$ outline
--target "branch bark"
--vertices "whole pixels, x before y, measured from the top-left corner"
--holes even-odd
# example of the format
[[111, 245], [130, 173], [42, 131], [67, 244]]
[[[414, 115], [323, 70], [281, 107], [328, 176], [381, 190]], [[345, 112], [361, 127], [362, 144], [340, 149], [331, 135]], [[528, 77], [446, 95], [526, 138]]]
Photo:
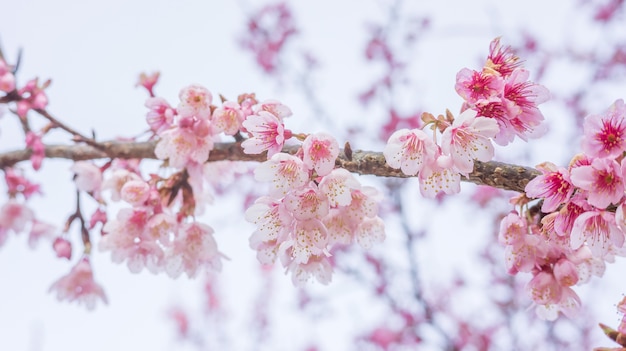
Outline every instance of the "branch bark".
[[[49, 145], [45, 147], [45, 158], [62, 158], [76, 161], [106, 158], [115, 158], [130, 159], [134, 158], [155, 159], [154, 150], [157, 141], [139, 142], [128, 142], [109, 141], [98, 143], [101, 149], [88, 145], [81, 144], [71, 145]], [[541, 173], [533, 168], [499, 162], [485, 162], [475, 161], [474, 169], [467, 179], [462, 176], [462, 180], [481, 185], [486, 185], [502, 189], [523, 192], [526, 185], [530, 180]], [[381, 152], [357, 150], [351, 152], [351, 157], [346, 156], [343, 149], [336, 161], [337, 166], [357, 174], [389, 177], [410, 178], [399, 170], [394, 169], [388, 166]], [[229, 143], [216, 143], [208, 158], [208, 162], [224, 160], [239, 161], [252, 161], [261, 162], [267, 159], [265, 154], [255, 155], [245, 154], [238, 141]], [[5, 169], [30, 158], [32, 151], [28, 149], [0, 153], [0, 169]], [[298, 146], [286, 146], [282, 151], [293, 154], [297, 151]]]

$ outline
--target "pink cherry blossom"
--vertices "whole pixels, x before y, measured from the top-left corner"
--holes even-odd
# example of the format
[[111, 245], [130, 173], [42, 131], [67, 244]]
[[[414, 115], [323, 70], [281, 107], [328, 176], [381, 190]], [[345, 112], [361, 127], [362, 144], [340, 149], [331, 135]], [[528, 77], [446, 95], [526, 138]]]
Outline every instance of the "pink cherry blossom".
[[245, 140], [242, 144], [245, 153], [250, 154], [259, 154], [267, 150], [268, 159], [282, 150], [285, 140], [291, 138], [291, 133], [285, 130], [282, 121], [273, 114], [265, 111], [260, 111], [256, 114], [248, 116], [242, 124], [248, 132], [252, 135], [249, 139]]
[[36, 78], [27, 82], [18, 92], [22, 99], [17, 102], [16, 113], [22, 118], [26, 117], [27, 112], [31, 109], [45, 109], [48, 103], [48, 98], [44, 91], [51, 83], [50, 79], [41, 85], [38, 84], [38, 79]]
[[120, 191], [120, 195], [122, 199], [130, 204], [135, 206], [140, 205], [147, 201], [150, 196], [150, 188], [149, 184], [142, 180], [130, 180], [124, 184]]
[[583, 127], [584, 129], [584, 137], [582, 143], [582, 148], [585, 153], [591, 157], [608, 158], [614, 158], [621, 155], [626, 149], [626, 107], [623, 100], [619, 99], [614, 102], [604, 114], [600, 115], [590, 115], [585, 118]]
[[25, 199], [29, 199], [32, 195], [37, 193], [41, 194], [41, 192], [39, 184], [32, 183], [22, 175], [22, 172], [17, 170], [13, 168], [4, 168], [5, 181], [7, 185], [9, 197], [14, 197], [18, 194], [22, 194]]
[[161, 271], [164, 266], [164, 261], [165, 255], [163, 249], [146, 230], [150, 213], [147, 209], [141, 208], [135, 208], [133, 209], [123, 209], [119, 211], [116, 219], [108, 221], [103, 228], [104, 235], [100, 241], [99, 246], [99, 251], [111, 251], [112, 262], [119, 263], [126, 262], [130, 271], [134, 273], [139, 273], [144, 267], [153, 273], [157, 273]]
[[0, 57], [0, 90], [7, 93], [13, 91], [15, 88], [15, 77], [10, 68], [8, 64]]
[[331, 172], [335, 165], [335, 161], [339, 153], [339, 146], [334, 137], [327, 133], [319, 132], [321, 133], [311, 134], [307, 136], [302, 145], [304, 165], [311, 170], [315, 170], [318, 176], [325, 176]]
[[173, 247], [166, 258], [165, 272], [172, 278], [176, 278], [184, 272], [190, 278], [195, 277], [201, 268], [206, 267], [219, 271], [222, 265], [221, 260], [223, 256], [218, 250], [216, 241], [213, 236], [213, 229], [207, 225], [196, 222], [183, 224], [178, 234], [173, 243]]
[[282, 200], [279, 201], [270, 197], [261, 197], [255, 201], [253, 205], [246, 210], [245, 217], [248, 222], [254, 223], [257, 227], [257, 231], [256, 238], [265, 241], [275, 240], [278, 239], [283, 240], [292, 229], [293, 217], [291, 213], [286, 209]]
[[49, 290], [51, 292], [55, 292], [58, 300], [62, 301], [65, 300], [72, 302], [76, 301], [86, 306], [90, 310], [94, 309], [98, 299], [102, 300], [105, 304], [108, 303], [107, 298], [101, 286], [94, 281], [92, 267], [88, 256], [84, 256], [77, 263], [68, 274], [53, 283]]
[[328, 231], [321, 221], [313, 219], [302, 221], [297, 221], [294, 230], [292, 239], [284, 241], [279, 247], [279, 251], [285, 252], [287, 257], [297, 263], [302, 264], [307, 263], [309, 259], [312, 255], [320, 255], [325, 253], [327, 249], [328, 239]]
[[121, 200], [121, 190], [126, 183], [127, 182], [133, 180], [141, 180], [141, 178], [135, 173], [129, 171], [125, 169], [115, 169], [109, 177], [104, 180], [101, 187], [102, 191], [111, 190], [111, 200], [116, 201]]
[[165, 99], [158, 97], [151, 97], [146, 100], [145, 105], [149, 110], [146, 116], [146, 120], [152, 131], [158, 134], [170, 128], [173, 124], [176, 112]]
[[26, 135], [26, 145], [32, 152], [30, 159], [34, 170], [39, 170], [41, 166], [43, 160], [45, 156], [44, 154], [45, 148], [40, 135], [29, 130]]
[[70, 260], [71, 259], [72, 249], [71, 243], [66, 239], [62, 237], [57, 237], [53, 242], [52, 246], [58, 258], [64, 258], [68, 260]]
[[29, 247], [33, 249], [37, 247], [38, 242], [42, 239], [50, 239], [57, 230], [56, 227], [48, 223], [46, 223], [36, 219], [34, 219], [31, 224], [28, 241]]
[[527, 223], [517, 212], [511, 212], [501, 220], [500, 224], [500, 228], [498, 238], [499, 242], [504, 245], [513, 245], [522, 241], [524, 236], [528, 234], [528, 230]]
[[563, 287], [561, 290], [561, 299], [556, 303], [550, 303], [543, 305], [537, 305], [536, 310], [535, 310], [538, 317], [544, 320], [553, 321], [557, 319], [560, 312], [570, 318], [574, 318], [580, 309], [581, 303], [580, 299], [576, 293], [569, 287]]
[[498, 72], [501, 76], [506, 77], [510, 75], [514, 70], [520, 66], [522, 62], [520, 60], [513, 52], [510, 46], [502, 46], [500, 42], [500, 37], [493, 39], [490, 45], [490, 50], [485, 67], [490, 70]]
[[541, 210], [546, 214], [555, 210], [562, 204], [566, 202], [573, 195], [574, 188], [570, 181], [569, 172], [564, 168], [558, 168], [552, 163], [546, 162], [536, 166], [543, 174], [532, 179], [525, 187], [526, 195], [531, 198], [542, 198], [543, 202]]
[[277, 153], [268, 160], [262, 163], [255, 169], [254, 173], [256, 181], [268, 181], [272, 182], [270, 188], [270, 195], [279, 197], [283, 196], [292, 189], [295, 189], [303, 186], [307, 183], [309, 176], [301, 159], [291, 155], [283, 153]]
[[177, 108], [177, 113], [183, 117], [195, 117], [199, 119], [209, 119], [211, 115], [211, 111], [212, 95], [209, 90], [202, 86], [198, 85], [191, 85], [182, 89], [179, 94], [180, 102]]
[[548, 247], [544, 239], [537, 235], [524, 235], [519, 241], [505, 247], [505, 264], [509, 274], [515, 274], [519, 272], [530, 272], [541, 263], [548, 253]]
[[267, 100], [255, 106], [255, 111], [259, 112], [260, 111], [266, 111], [272, 114], [278, 118], [282, 122], [284, 118], [291, 116], [292, 112], [289, 107], [275, 100]]
[[474, 104], [480, 100], [488, 100], [492, 97], [497, 96], [503, 93], [504, 81], [500, 75], [494, 74], [490, 74], [484, 71], [480, 72], [465, 68], [457, 73], [455, 89], [460, 96], [470, 104]]
[[24, 230], [27, 224], [31, 222], [34, 218], [33, 212], [24, 204], [10, 198], [0, 209], [0, 247], [5, 241], [10, 230], [16, 234]]
[[161, 139], [157, 144], [154, 152], [157, 157], [162, 160], [168, 159], [169, 166], [181, 169], [191, 163], [195, 163], [202, 164], [208, 160], [209, 154], [213, 147], [213, 142], [211, 138], [199, 137], [192, 131], [188, 128], [184, 128], [174, 127], [161, 133]]
[[621, 170], [619, 165], [616, 161], [609, 159], [594, 159], [591, 165], [587, 166], [582, 166], [571, 169], [571, 181], [575, 186], [588, 191], [588, 203], [598, 208], [605, 208], [611, 204], [618, 204], [624, 195], [624, 190], [623, 175], [625, 171], [626, 163], [624, 161]]
[[386, 237], [384, 223], [382, 219], [378, 217], [372, 218], [364, 218], [363, 220], [357, 228], [355, 234], [356, 242], [364, 249], [370, 249], [374, 243], [380, 243], [384, 241]]
[[593, 209], [591, 207], [580, 193], [576, 193], [559, 211], [554, 222], [554, 228], [556, 233], [561, 236], [569, 236], [573, 227], [574, 222], [579, 215], [584, 212]]
[[240, 129], [244, 118], [238, 103], [231, 101], [225, 101], [222, 106], [215, 109], [212, 115], [212, 122], [217, 132], [223, 132], [227, 135], [235, 135]]
[[414, 175], [421, 171], [425, 166], [433, 161], [437, 152], [438, 147], [428, 135], [420, 129], [402, 129], [393, 133], [390, 137], [384, 149], [383, 154], [388, 165], [395, 169], [401, 169], [404, 174], [409, 175]]
[[327, 196], [318, 189], [314, 182], [310, 182], [308, 186], [293, 190], [286, 194], [284, 201], [285, 207], [293, 216], [297, 220], [301, 221], [311, 219], [321, 219], [329, 213], [329, 202]]
[[74, 181], [78, 190], [83, 191], [90, 193], [94, 193], [99, 192], [103, 181], [102, 173], [101, 169], [97, 166], [90, 162], [84, 161], [77, 161], [72, 166], [70, 170], [75, 173]]
[[348, 206], [352, 200], [351, 190], [361, 188], [359, 183], [350, 172], [342, 168], [337, 168], [332, 170], [329, 174], [323, 177], [319, 184], [320, 191], [325, 194], [331, 207], [342, 206]]
[[152, 215], [146, 223], [145, 231], [142, 233], [142, 237], [152, 241], [158, 241], [159, 245], [165, 247], [170, 246], [171, 242], [171, 236], [178, 232], [178, 223], [175, 216], [167, 212], [164, 212]]
[[474, 161], [476, 159], [483, 162], [490, 161], [494, 155], [493, 145], [489, 139], [495, 136], [499, 132], [498, 124], [495, 120], [484, 117], [476, 117], [476, 112], [472, 110], [466, 110], [455, 119], [452, 125], [445, 129], [442, 136], [442, 152], [451, 156], [453, 161], [454, 166], [460, 174], [467, 175], [473, 171]]
[[621, 248], [624, 243], [624, 233], [617, 227], [614, 212], [596, 210], [583, 213], [575, 220], [570, 237], [571, 249], [578, 249], [586, 242], [592, 253], [596, 257], [602, 258], [608, 252], [611, 245]]
[[292, 274], [292, 281], [295, 286], [302, 287], [309, 281], [311, 277], [315, 278], [320, 284], [326, 285], [330, 283], [332, 279], [332, 266], [326, 256], [322, 255], [312, 255], [306, 263], [302, 263], [292, 262], [288, 268], [288, 269]]
[[437, 158], [437, 160], [424, 167], [424, 169], [419, 173], [420, 191], [423, 197], [431, 198], [435, 198], [438, 194], [442, 192], [446, 194], [455, 194], [460, 192], [460, 175], [454, 168], [452, 159], [450, 156], [442, 155]]
[[552, 273], [544, 271], [541, 271], [532, 278], [527, 285], [526, 288], [529, 292], [530, 296], [534, 302], [541, 305], [558, 303], [561, 299], [562, 289]]

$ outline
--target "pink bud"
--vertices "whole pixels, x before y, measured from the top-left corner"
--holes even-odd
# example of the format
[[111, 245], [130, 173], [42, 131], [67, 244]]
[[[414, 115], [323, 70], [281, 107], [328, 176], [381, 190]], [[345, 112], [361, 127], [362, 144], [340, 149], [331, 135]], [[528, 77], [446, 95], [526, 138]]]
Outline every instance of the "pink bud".
[[61, 237], [57, 237], [54, 241], [53, 244], [53, 248], [58, 258], [65, 258], [69, 260], [70, 260], [72, 251], [71, 243], [67, 240]]

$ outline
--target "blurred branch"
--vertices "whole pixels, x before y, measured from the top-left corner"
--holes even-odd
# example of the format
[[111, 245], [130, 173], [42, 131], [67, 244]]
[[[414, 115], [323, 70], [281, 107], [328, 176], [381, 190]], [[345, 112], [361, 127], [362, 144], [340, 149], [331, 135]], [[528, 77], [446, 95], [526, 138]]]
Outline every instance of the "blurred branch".
[[[98, 148], [88, 145], [49, 145], [45, 147], [45, 157], [50, 158], [62, 158], [76, 161], [106, 158], [116, 158], [129, 159], [136, 158], [155, 159], [154, 150], [157, 141], [139, 142], [128, 142], [109, 141], [98, 143]], [[499, 162], [483, 162], [475, 161], [474, 171], [470, 174], [468, 179], [462, 177], [462, 180], [481, 185], [485, 185], [508, 190], [523, 192], [527, 183], [541, 173], [533, 168]], [[336, 161], [336, 165], [353, 173], [386, 177], [410, 178], [399, 170], [387, 166], [384, 155], [380, 152], [353, 150], [349, 159], [342, 150]], [[251, 161], [262, 162], [267, 159], [265, 153], [258, 155], [245, 154], [238, 141], [229, 143], [216, 143], [214, 148], [210, 153], [208, 162], [224, 160], [239, 161]], [[32, 151], [27, 149], [0, 153], [0, 169], [6, 168], [30, 158]], [[294, 155], [300, 146], [287, 146], [282, 151]]]

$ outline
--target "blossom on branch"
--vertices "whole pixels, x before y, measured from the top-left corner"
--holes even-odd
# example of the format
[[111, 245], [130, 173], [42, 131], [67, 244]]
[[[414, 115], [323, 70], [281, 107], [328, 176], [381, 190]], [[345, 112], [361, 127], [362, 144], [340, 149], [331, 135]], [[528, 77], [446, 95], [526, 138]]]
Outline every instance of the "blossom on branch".
[[61, 301], [66, 300], [70, 302], [76, 301], [86, 306], [90, 310], [94, 310], [97, 300], [102, 300], [105, 304], [109, 303], [102, 287], [94, 281], [93, 273], [90, 261], [89, 256], [83, 256], [71, 270], [68, 274], [62, 277], [51, 285], [49, 291], [55, 293], [57, 298]]

